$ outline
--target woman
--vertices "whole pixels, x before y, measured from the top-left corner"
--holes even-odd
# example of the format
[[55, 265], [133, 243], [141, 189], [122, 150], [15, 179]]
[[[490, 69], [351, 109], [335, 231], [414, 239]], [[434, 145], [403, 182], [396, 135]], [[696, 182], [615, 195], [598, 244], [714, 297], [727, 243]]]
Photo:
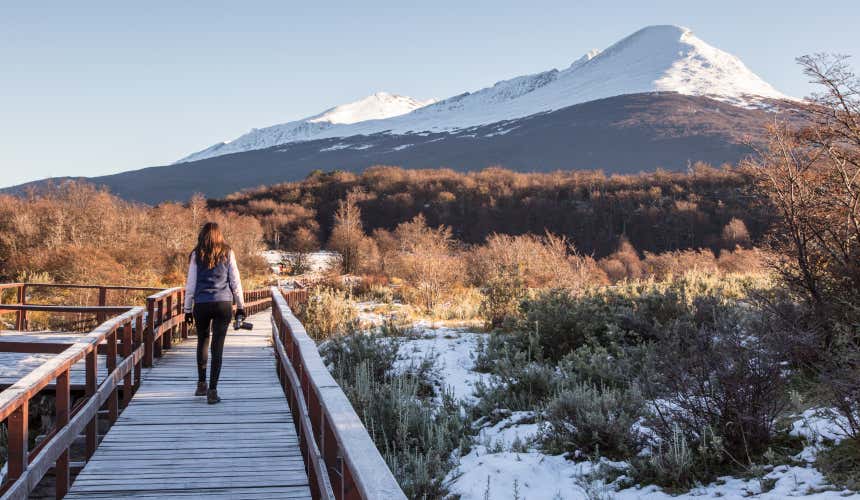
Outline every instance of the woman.
[[[231, 316], [232, 307], [234, 300], [237, 308], [235, 318], [245, 318], [242, 286], [234, 253], [225, 242], [221, 231], [217, 223], [209, 222], [203, 226], [198, 236], [198, 242], [190, 256], [186, 287], [186, 293], [184, 307], [186, 324], [197, 323], [197, 350], [198, 384], [195, 396], [206, 395], [209, 405], [221, 402], [217, 392], [217, 386], [221, 368], [224, 343]], [[208, 390], [206, 382], [207, 358], [210, 340], [210, 330], [212, 359]]]

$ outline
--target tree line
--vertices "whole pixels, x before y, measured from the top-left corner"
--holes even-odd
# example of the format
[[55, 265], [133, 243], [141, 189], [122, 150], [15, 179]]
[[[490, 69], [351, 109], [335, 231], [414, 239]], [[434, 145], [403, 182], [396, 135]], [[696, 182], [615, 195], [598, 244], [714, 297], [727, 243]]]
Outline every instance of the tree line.
[[[682, 173], [662, 171], [632, 175], [607, 175], [599, 171], [562, 171], [550, 173], [519, 173], [500, 168], [489, 168], [478, 172], [460, 173], [445, 169], [412, 170], [389, 166], [375, 166], [360, 174], [341, 172], [315, 172], [302, 181], [285, 183], [236, 193], [224, 199], [208, 201], [210, 207], [252, 216], [261, 222], [266, 242], [273, 247], [300, 251], [319, 246], [330, 240], [340, 204], [348, 195], [360, 213], [362, 225], [368, 234], [378, 229], [390, 231], [421, 214], [430, 227], [448, 226], [454, 239], [465, 244], [481, 244], [492, 234], [524, 235], [550, 233], [567, 238], [582, 253], [600, 258], [616, 251], [622, 237], [640, 251], [654, 253], [694, 248], [734, 248], [736, 236], [751, 244], [758, 243], [773, 223], [773, 213], [767, 201], [755, 195], [751, 176], [742, 169], [725, 166], [718, 169], [698, 162]], [[736, 235], [726, 228], [730, 223], [744, 228]]]

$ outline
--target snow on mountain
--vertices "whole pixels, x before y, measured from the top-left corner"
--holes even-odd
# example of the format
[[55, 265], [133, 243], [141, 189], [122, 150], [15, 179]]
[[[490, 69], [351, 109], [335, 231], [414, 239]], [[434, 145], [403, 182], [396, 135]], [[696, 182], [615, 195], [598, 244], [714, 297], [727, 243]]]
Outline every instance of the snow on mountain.
[[380, 93], [357, 102], [336, 107], [307, 119], [252, 131], [228, 143], [221, 143], [184, 158], [179, 162], [196, 160], [229, 153], [265, 148], [296, 141], [388, 132], [397, 134], [449, 131], [524, 117], [612, 96], [653, 92], [669, 92], [714, 98], [740, 106], [755, 107], [764, 99], [789, 99], [751, 71], [736, 57], [704, 42], [686, 28], [664, 25], [643, 28], [602, 51], [592, 50], [562, 71], [556, 69], [506, 80], [472, 93], [465, 93], [437, 102], [415, 100], [411, 98]]
[[254, 129], [232, 141], [218, 143], [206, 149], [190, 155], [178, 161], [179, 163], [232, 153], [265, 148], [294, 141], [315, 138], [326, 131], [339, 125], [347, 125], [369, 120], [380, 120], [405, 114], [424, 106], [434, 103], [435, 99], [422, 101], [410, 97], [382, 92], [378, 92], [360, 100], [331, 108], [319, 114], [303, 119], [260, 129]]

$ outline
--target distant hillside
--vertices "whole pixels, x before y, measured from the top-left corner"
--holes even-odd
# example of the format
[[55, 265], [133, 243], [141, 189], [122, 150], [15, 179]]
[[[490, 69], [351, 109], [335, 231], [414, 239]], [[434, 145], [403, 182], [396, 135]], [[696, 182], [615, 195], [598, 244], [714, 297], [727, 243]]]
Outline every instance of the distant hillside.
[[[746, 140], [759, 141], [766, 125], [774, 119], [774, 110], [790, 117], [790, 103], [783, 101], [768, 101], [768, 110], [741, 107], [706, 97], [667, 93], [649, 93], [611, 97], [523, 118], [474, 127], [454, 132], [407, 134], [401, 135], [381, 133], [295, 142], [270, 148], [217, 156], [203, 160], [150, 168], [87, 179], [93, 183], [105, 186], [123, 198], [152, 204], [164, 201], [186, 201], [196, 192], [215, 198], [252, 187], [302, 179], [315, 170], [340, 170], [358, 172], [375, 165], [395, 165], [417, 169], [446, 167], [459, 171], [472, 171], [495, 165], [523, 172], [544, 172], [573, 169], [601, 169], [608, 173], [632, 173], [660, 168], [683, 172], [692, 162], [701, 161], [715, 165], [736, 163], [750, 153]], [[20, 186], [5, 191], [20, 192]]]

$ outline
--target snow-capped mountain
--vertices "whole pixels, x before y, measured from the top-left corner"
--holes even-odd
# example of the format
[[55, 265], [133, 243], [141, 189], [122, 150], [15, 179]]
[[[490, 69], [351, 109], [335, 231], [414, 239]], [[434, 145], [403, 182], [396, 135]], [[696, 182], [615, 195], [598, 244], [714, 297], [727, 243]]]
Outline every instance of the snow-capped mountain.
[[298, 141], [383, 133], [402, 134], [455, 131], [557, 110], [578, 104], [614, 96], [653, 92], [674, 92], [685, 95], [708, 97], [742, 107], [756, 107], [766, 99], [789, 99], [746, 67], [738, 58], [708, 44], [697, 37], [688, 28], [666, 25], [643, 28], [602, 51], [592, 50], [562, 71], [556, 69], [510, 79], [471, 93], [465, 93], [437, 102], [379, 93], [357, 102], [336, 107], [306, 119], [254, 130], [232, 141], [218, 144], [184, 158], [178, 162], [193, 161], [227, 154], [266, 148]]
[[183, 158], [178, 163], [202, 159], [225, 154], [265, 148], [300, 140], [305, 140], [321, 136], [328, 130], [339, 125], [347, 125], [370, 120], [381, 120], [405, 114], [435, 102], [435, 98], [422, 101], [411, 97], [381, 92], [377, 93], [354, 102], [336, 106], [316, 115], [295, 121], [259, 129], [254, 129], [232, 141], [218, 143], [206, 149]]

